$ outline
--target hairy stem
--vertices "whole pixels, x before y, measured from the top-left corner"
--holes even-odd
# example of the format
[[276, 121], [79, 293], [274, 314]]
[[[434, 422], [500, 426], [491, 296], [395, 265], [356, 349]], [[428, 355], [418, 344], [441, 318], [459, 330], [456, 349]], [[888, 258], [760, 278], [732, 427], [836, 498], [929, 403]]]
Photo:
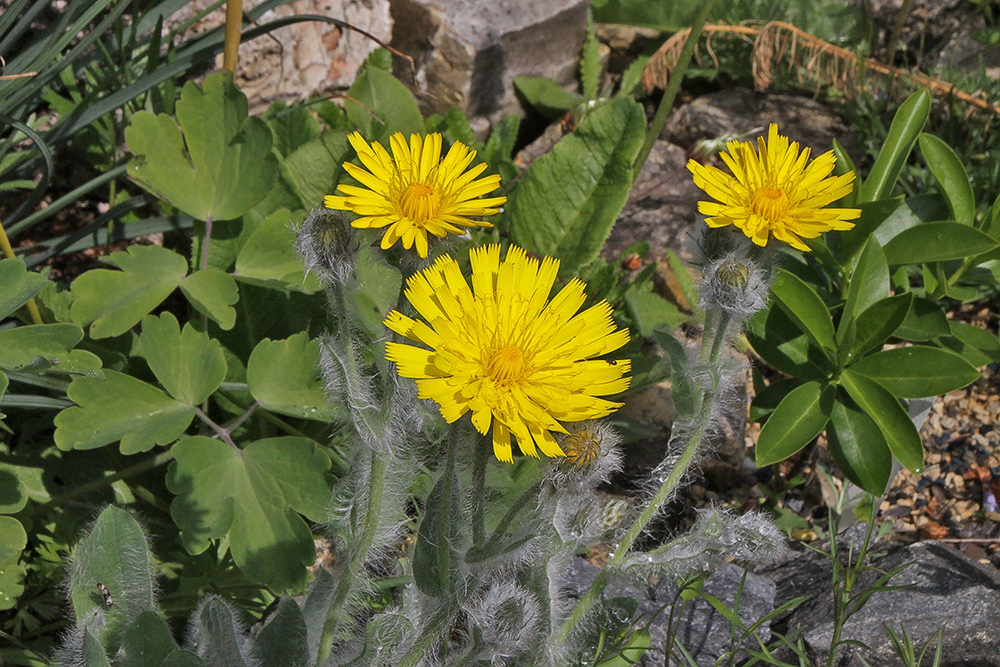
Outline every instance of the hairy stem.
[[400, 661], [397, 667], [414, 667], [422, 661], [435, 642], [439, 640], [446, 630], [450, 627], [450, 623], [453, 613], [447, 605], [437, 611], [424, 628], [420, 636], [416, 642]]
[[472, 473], [472, 514], [473, 546], [479, 546], [485, 539], [485, 479], [490, 450], [483, 438], [476, 438], [474, 445], [474, 453]]

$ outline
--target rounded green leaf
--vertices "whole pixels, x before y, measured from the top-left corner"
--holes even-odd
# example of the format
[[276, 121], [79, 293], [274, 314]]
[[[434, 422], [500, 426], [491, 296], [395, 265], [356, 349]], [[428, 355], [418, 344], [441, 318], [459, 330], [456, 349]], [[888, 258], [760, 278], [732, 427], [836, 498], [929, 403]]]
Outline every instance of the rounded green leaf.
[[194, 272], [180, 283], [181, 290], [190, 303], [202, 314], [216, 322], [225, 331], [233, 328], [236, 318], [236, 311], [232, 306], [238, 301], [239, 295], [238, 288], [233, 278], [228, 274], [216, 268], [209, 268]]
[[8, 516], [0, 516], [0, 568], [18, 559], [27, 542], [27, 535], [22, 524], [18, 519]]
[[813, 381], [799, 386], [788, 393], [764, 424], [759, 435], [756, 447], [756, 462], [759, 467], [779, 462], [796, 453], [822, 432], [830, 418], [834, 392], [832, 386]]
[[299, 606], [292, 598], [282, 597], [255, 639], [254, 644], [258, 655], [265, 665], [282, 665], [286, 667], [312, 667], [315, 661], [310, 659], [306, 622], [302, 611]]
[[321, 285], [315, 275], [306, 275], [303, 263], [295, 250], [295, 235], [290, 227], [291, 215], [287, 209], [280, 209], [265, 219], [249, 238], [236, 259], [234, 275], [238, 280], [283, 289], [293, 289], [307, 293], [313, 293], [321, 290]]
[[83, 330], [75, 324], [43, 324], [39, 325], [29, 325], [0, 330], [0, 367], [15, 371], [33, 364], [40, 359], [46, 367], [53, 365], [66, 358], [67, 354], [83, 337]]
[[950, 351], [930, 346], [910, 346], [881, 351], [864, 358], [849, 367], [854, 372], [876, 381], [896, 397], [909, 398], [920, 398], [941, 395], [968, 385], [980, 376], [979, 372], [959, 355]]
[[854, 405], [849, 396], [839, 395], [833, 406], [830, 421], [826, 430], [828, 447], [836, 465], [845, 476], [864, 490], [877, 496], [883, 493], [888, 483], [892, 468], [892, 455], [878, 426], [867, 414]]
[[218, 440], [195, 435], [175, 444], [172, 450], [175, 457], [168, 470], [167, 487], [177, 496], [171, 504], [171, 515], [181, 530], [183, 543], [189, 552], [197, 554], [207, 549], [210, 540], [228, 536], [230, 549], [236, 563], [248, 578], [265, 584], [275, 591], [302, 591], [308, 582], [307, 567], [316, 560], [311, 530], [300, 514], [312, 521], [323, 521], [330, 491], [324, 474], [331, 464], [313, 441], [297, 437], [270, 438], [253, 442], [240, 451]]
[[71, 317], [75, 323], [83, 325], [91, 323], [90, 336], [96, 339], [119, 335], [127, 331], [161, 303], [183, 280], [188, 268], [187, 260], [178, 254], [159, 246], [130, 246], [127, 251], [114, 252], [104, 260], [122, 271], [99, 269], [87, 271], [72, 283], [71, 290], [75, 297], [71, 310]]
[[918, 138], [920, 149], [927, 164], [945, 195], [955, 221], [965, 225], [972, 225], [975, 219], [976, 207], [975, 198], [969, 176], [955, 152], [945, 141], [931, 134], [921, 133]]
[[858, 407], [863, 411], [875, 422], [882, 434], [890, 450], [897, 460], [912, 471], [919, 472], [923, 467], [924, 456], [922, 442], [916, 427], [907, 412], [896, 398], [878, 383], [847, 368], [841, 376], [841, 383]]
[[821, 298], [808, 284], [787, 270], [778, 269], [771, 290], [785, 314], [823, 350], [830, 351], [834, 350], [834, 327], [829, 311]]
[[628, 96], [623, 96], [593, 111], [580, 125], [577, 131], [559, 141], [551, 152], [535, 161], [524, 175], [511, 204], [511, 235], [513, 240], [527, 250], [559, 258], [563, 273], [571, 274], [597, 257], [626, 201], [632, 182], [632, 164], [643, 141], [646, 123], [642, 107]]
[[8, 258], [0, 260], [0, 313], [0, 319], [5, 318], [32, 298], [40, 291], [47, 281], [45, 277], [39, 274], [27, 271], [25, 263], [20, 258]]
[[182, 332], [174, 315], [168, 312], [157, 317], [149, 315], [142, 320], [142, 333], [139, 339], [142, 355], [158, 380], [171, 396], [188, 405], [197, 406], [207, 399], [220, 385], [226, 376], [227, 366], [221, 343], [186, 323]]
[[67, 396], [79, 406], [65, 409], [55, 417], [55, 443], [62, 450], [95, 448], [121, 440], [120, 449], [123, 454], [132, 454], [148, 450], [157, 445], [166, 445], [180, 437], [190, 424], [196, 413], [195, 407], [177, 401], [151, 385], [116, 371], [106, 370], [104, 380], [86, 377], [76, 378], [69, 386]]
[[325, 421], [333, 419], [339, 411], [328, 402], [324, 386], [319, 376], [320, 341], [312, 340], [303, 332], [292, 336], [285, 340], [274, 341], [265, 339], [258, 343], [251, 354], [247, 364], [247, 381], [251, 394], [263, 407], [283, 414]]
[[889, 263], [894, 266], [901, 264], [920, 264], [926, 262], [941, 262], [951, 259], [965, 259], [996, 248], [997, 242], [976, 228], [956, 222], [926, 222], [917, 226], [904, 230], [895, 236], [885, 246], [885, 256]]
[[176, 104], [176, 114], [181, 126], [169, 116], [142, 111], [135, 114], [125, 134], [129, 149], [136, 157], [128, 166], [128, 174], [141, 185], [184, 212], [200, 220], [230, 220], [242, 216], [263, 199], [274, 185], [277, 175], [277, 161], [271, 150], [272, 136], [266, 124], [257, 117], [248, 117], [248, 99], [233, 85], [231, 74], [220, 72], [205, 77], [203, 89], [191, 80], [184, 87]]
[[914, 145], [928, 118], [931, 106], [931, 95], [927, 89], [921, 89], [908, 97], [900, 106], [891, 124], [888, 135], [862, 188], [859, 200], [861, 203], [884, 199], [890, 195]]
[[401, 132], [407, 139], [411, 133], [421, 134], [425, 132], [424, 120], [415, 99], [407, 87], [391, 74], [378, 68], [366, 65], [347, 92], [344, 107], [349, 120], [369, 139], [371, 134], [390, 129], [394, 132]]
[[299, 147], [281, 162], [279, 166], [282, 180], [300, 201], [300, 206], [307, 210], [322, 206], [326, 195], [334, 194], [337, 186], [344, 174], [343, 164], [354, 153], [347, 139], [348, 132], [344, 130], [333, 130]]

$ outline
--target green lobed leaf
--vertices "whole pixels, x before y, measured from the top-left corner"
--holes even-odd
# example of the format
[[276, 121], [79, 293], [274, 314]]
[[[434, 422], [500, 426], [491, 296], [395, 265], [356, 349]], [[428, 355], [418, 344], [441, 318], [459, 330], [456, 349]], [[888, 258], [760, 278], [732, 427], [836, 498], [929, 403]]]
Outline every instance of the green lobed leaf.
[[869, 202], [884, 199], [890, 195], [919, 135], [927, 120], [931, 106], [931, 95], [927, 89], [921, 89], [908, 97], [900, 106], [891, 124], [888, 135], [870, 172], [861, 189], [859, 202]]
[[274, 149], [282, 158], [286, 158], [297, 149], [320, 135], [322, 131], [321, 125], [311, 111], [309, 107], [299, 104], [286, 105], [282, 102], [275, 102], [268, 109], [266, 122], [272, 134], [272, 145]]
[[36, 295], [48, 281], [40, 274], [27, 271], [25, 263], [20, 258], [8, 258], [0, 260], [0, 313], [0, 320], [8, 316]]
[[966, 386], [980, 377], [979, 371], [957, 354], [940, 348], [925, 346], [910, 346], [886, 350], [869, 355], [848, 368], [879, 383], [895, 396], [905, 398], [921, 398], [941, 395]]
[[778, 269], [771, 290], [779, 305], [788, 317], [822, 349], [832, 353], [834, 346], [834, 330], [832, 318], [827, 307], [814, 289], [795, 275], [783, 269]]
[[18, 559], [27, 543], [27, 534], [21, 522], [16, 518], [9, 516], [0, 516], [0, 569]]
[[952, 213], [952, 218], [958, 223], [971, 226], [975, 222], [976, 205], [975, 198], [968, 173], [953, 149], [943, 140], [931, 134], [921, 133], [918, 138], [919, 146], [924, 159], [944, 193]]
[[385, 335], [384, 319], [397, 304], [402, 283], [402, 274], [397, 268], [386, 262], [382, 254], [367, 246], [362, 246], [355, 255], [355, 278], [348, 287], [345, 296], [347, 314], [352, 323], [374, 339], [379, 339]]
[[335, 193], [336, 187], [345, 173], [342, 165], [354, 152], [347, 139], [348, 134], [347, 130], [333, 130], [298, 148], [279, 165], [282, 178], [301, 203], [301, 208], [310, 209], [323, 206], [324, 197]]
[[344, 106], [349, 120], [369, 139], [387, 139], [390, 134], [399, 132], [408, 138], [411, 133], [423, 134], [425, 130], [423, 118], [415, 99], [409, 89], [391, 74], [375, 67], [366, 66], [357, 77], [346, 94]]
[[643, 140], [646, 124], [642, 107], [631, 98], [621, 97], [597, 109], [581, 122], [577, 132], [562, 139], [551, 152], [532, 163], [524, 175], [511, 206], [511, 235], [514, 242], [531, 251], [560, 258], [564, 274], [572, 274], [598, 256], [627, 198], [632, 181], [632, 164]]
[[250, 656], [250, 644], [245, 638], [245, 632], [230, 606], [212, 594], [199, 609], [192, 621], [188, 642], [191, 648], [200, 657], [210, 661], [210, 665], [223, 667], [250, 667], [257, 664]]
[[759, 435], [756, 447], [756, 462], [759, 467], [779, 462], [798, 452], [823, 431], [830, 417], [835, 392], [832, 386], [815, 381], [811, 381], [793, 389], [783, 399], [764, 424]]
[[950, 334], [949, 320], [939, 304], [932, 300], [921, 297], [914, 297], [910, 309], [903, 322], [894, 334], [896, 337], [912, 341], [929, 341], [942, 336], [946, 336]]
[[853, 342], [844, 353], [842, 363], [849, 364], [866, 353], [879, 346], [887, 339], [895, 333], [905, 320], [911, 308], [913, 297], [912, 293], [906, 293], [881, 299], [870, 306], [857, 317]]
[[306, 275], [302, 261], [295, 251], [295, 235], [291, 228], [291, 213], [286, 209], [280, 209], [264, 220], [245, 243], [236, 260], [234, 275], [239, 280], [270, 287], [293, 289], [307, 293], [314, 293], [322, 289], [318, 279], [313, 275]]
[[247, 381], [251, 393], [261, 406], [279, 413], [321, 421], [331, 421], [339, 412], [327, 399], [324, 386], [319, 376], [320, 343], [303, 332], [283, 340], [275, 341], [264, 339], [254, 348], [247, 363]]
[[[142, 527], [128, 511], [110, 505], [102, 511], [92, 529], [76, 547], [69, 577], [70, 595], [76, 622], [83, 623], [96, 612], [104, 619], [99, 636], [102, 644], [115, 651], [112, 640], [117, 641], [122, 630], [143, 611], [155, 611], [155, 565]], [[104, 584], [114, 603], [109, 607], [98, 584]]]
[[[0, 569], [0, 610], [7, 610], [15, 608], [19, 604], [19, 600], [25, 589], [24, 580], [26, 572], [26, 564], [20, 561], [10, 561]], [[0, 649], [0, 659], [4, 652]]]
[[838, 468], [847, 478], [866, 491], [879, 497], [883, 494], [888, 483], [892, 467], [892, 455], [878, 426], [867, 414], [854, 405], [849, 396], [840, 395], [834, 403], [829, 424], [826, 431], [829, 451]]
[[177, 649], [177, 645], [173, 638], [171, 631], [165, 619], [154, 611], [148, 610], [142, 612], [132, 620], [126, 628], [122, 639], [121, 656], [122, 664], [132, 667], [160, 667], [166, 658]]
[[311, 667], [315, 663], [310, 659], [305, 619], [299, 605], [291, 598], [283, 597], [279, 599], [277, 607], [268, 618], [254, 641], [256, 653], [264, 665], [281, 665], [285, 667]]
[[847, 368], [841, 376], [841, 383], [858, 407], [863, 411], [876, 423], [890, 450], [897, 460], [913, 472], [922, 471], [924, 458], [922, 442], [916, 427], [906, 411], [895, 397], [878, 383]]
[[876, 302], [890, 295], [889, 271], [885, 256], [880, 246], [875, 240], [870, 238], [862, 249], [857, 265], [852, 271], [845, 303], [837, 333], [837, 342], [843, 342], [849, 324], [853, 322], [858, 314], [864, 311]]
[[24, 326], [0, 330], [0, 368], [16, 371], [30, 365], [34, 366], [40, 357], [46, 367], [65, 359], [68, 353], [83, 337], [83, 331], [79, 326], [72, 324], [42, 324]]
[[585, 97], [567, 91], [557, 82], [546, 77], [530, 76], [516, 76], [513, 81], [516, 90], [533, 109], [550, 120], [557, 120], [582, 103], [586, 101]]
[[183, 543], [190, 553], [197, 554], [208, 548], [210, 540], [227, 537], [234, 560], [248, 578], [266, 585], [273, 590], [301, 592], [309, 581], [307, 567], [315, 561], [315, 550], [310, 529], [300, 514], [312, 521], [323, 521], [330, 491], [324, 476], [331, 463], [312, 440], [298, 437], [281, 437], [258, 440], [238, 450], [220, 441], [195, 435], [175, 444], [172, 450], [175, 456], [167, 474], [167, 486], [176, 496], [171, 505], [171, 514], [180, 529]]
[[172, 398], [156, 387], [116, 371], [106, 370], [104, 380], [79, 376], [68, 386], [67, 395], [78, 407], [66, 408], [55, 417], [56, 428], [54, 438], [58, 447], [63, 450], [96, 448], [121, 440], [120, 449], [123, 454], [132, 454], [150, 450], [153, 446], [169, 444], [181, 436], [194, 418], [197, 409]]
[[178, 254], [159, 246], [130, 246], [127, 251], [112, 252], [104, 261], [118, 267], [121, 271], [98, 269], [87, 271], [72, 283], [71, 290], [75, 298], [71, 308], [71, 316], [74, 322], [81, 325], [93, 323], [90, 329], [91, 338], [97, 339], [119, 335], [127, 331], [161, 303], [183, 280], [187, 272], [187, 261]]
[[791, 376], [808, 380], [818, 380], [826, 378], [831, 370], [829, 361], [819, 348], [812, 344], [809, 336], [801, 331], [781, 308], [772, 307], [759, 312], [750, 318], [746, 332], [747, 338], [755, 351], [771, 366]]
[[158, 317], [147, 315], [142, 322], [142, 333], [139, 339], [139, 352], [146, 360], [157, 379], [173, 398], [192, 406], [200, 405], [218, 388], [226, 376], [227, 366], [220, 342], [211, 338], [204, 332], [197, 330], [188, 322], [181, 331], [177, 320], [172, 313], [167, 312]]
[[271, 150], [272, 137], [267, 125], [257, 117], [248, 117], [248, 100], [233, 83], [231, 73], [217, 72], [207, 76], [201, 88], [192, 80], [185, 84], [175, 106], [178, 122], [166, 115], [141, 111], [133, 115], [131, 126], [125, 129], [125, 138], [130, 150], [136, 157], [128, 166], [128, 173], [136, 182], [182, 211], [200, 220], [232, 220], [246, 213], [265, 197], [274, 184], [277, 174], [277, 161]]
[[210, 268], [195, 271], [185, 278], [180, 284], [181, 291], [197, 311], [216, 322], [224, 330], [232, 329], [236, 319], [236, 311], [233, 305], [238, 301], [239, 295], [238, 288], [232, 276], [216, 268]]
[[910, 264], [962, 259], [984, 253], [997, 247], [998, 243], [986, 234], [973, 227], [955, 222], [927, 222], [917, 226], [904, 230], [890, 240], [884, 247], [886, 259], [890, 265]]

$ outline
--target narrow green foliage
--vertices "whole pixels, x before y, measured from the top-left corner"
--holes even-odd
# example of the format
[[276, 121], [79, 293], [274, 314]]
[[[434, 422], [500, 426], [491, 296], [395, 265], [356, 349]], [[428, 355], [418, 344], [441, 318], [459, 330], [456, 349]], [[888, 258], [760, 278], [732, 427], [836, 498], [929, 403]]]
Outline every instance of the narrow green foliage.
[[893, 121], [887, 138], [861, 190], [859, 202], [870, 202], [887, 198], [891, 193], [898, 179], [903, 167], [927, 120], [931, 105], [931, 96], [929, 90], [923, 89], [912, 94], [901, 106]]
[[592, 14], [588, 10], [583, 47], [580, 62], [580, 75], [583, 97], [587, 100], [595, 100], [598, 95], [599, 81], [601, 72], [599, 50], [600, 44], [596, 36]]
[[944, 141], [933, 135], [921, 133], [918, 138], [919, 147], [924, 158], [942, 189], [951, 210], [953, 219], [960, 224], [973, 225], [975, 218], [976, 204], [969, 176], [956, 154]]

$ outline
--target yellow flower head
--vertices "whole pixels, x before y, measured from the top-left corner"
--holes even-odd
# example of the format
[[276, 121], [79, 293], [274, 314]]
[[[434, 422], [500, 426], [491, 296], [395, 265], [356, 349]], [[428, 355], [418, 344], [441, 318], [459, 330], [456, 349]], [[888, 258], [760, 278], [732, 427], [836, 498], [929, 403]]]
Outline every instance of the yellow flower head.
[[405, 296], [426, 322], [413, 319], [393, 310], [384, 322], [393, 331], [430, 349], [389, 342], [385, 358], [396, 363], [399, 375], [416, 379], [419, 396], [437, 401], [444, 419], [451, 424], [471, 410], [474, 427], [485, 436], [492, 427], [493, 448], [498, 460], [512, 462], [511, 432], [523, 454], [537, 457], [536, 447], [551, 458], [565, 455], [551, 432], [568, 433], [561, 423], [605, 417], [622, 405], [598, 397], [623, 392], [629, 385], [630, 362], [592, 359], [620, 348], [629, 340], [628, 330], [616, 330], [610, 305], [605, 301], [578, 313], [585, 300], [584, 284], [575, 278], [548, 300], [560, 264], [549, 256], [540, 261], [527, 257], [525, 251], [512, 245], [501, 263], [500, 246], [495, 244], [471, 250], [472, 289], [453, 257], [441, 256], [432, 266], [408, 278]]
[[496, 214], [499, 206], [506, 202], [506, 197], [475, 199], [499, 188], [500, 175], [492, 175], [476, 179], [488, 166], [483, 162], [466, 171], [477, 153], [461, 143], [455, 142], [441, 160], [442, 137], [438, 132], [424, 137], [412, 133], [408, 145], [402, 134], [396, 133], [390, 139], [391, 154], [378, 143], [369, 144], [355, 131], [348, 137], [365, 169], [348, 162], [343, 165], [346, 171], [363, 186], [339, 185], [337, 189], [346, 196], [326, 196], [324, 202], [327, 208], [352, 211], [360, 217], [350, 223], [356, 228], [386, 228], [380, 247], [388, 249], [401, 239], [405, 249], [415, 246], [420, 258], [428, 255], [427, 233], [443, 238], [449, 233], [463, 234], [466, 227], [489, 227], [490, 223], [469, 218]]
[[699, 201], [698, 211], [707, 216], [706, 222], [711, 227], [721, 227], [734, 224], [758, 246], [765, 246], [771, 234], [777, 239], [801, 251], [810, 251], [801, 238], [812, 239], [829, 230], [845, 231], [855, 226], [850, 220], [860, 217], [860, 209], [823, 208], [850, 193], [855, 176], [853, 172], [834, 177], [830, 176], [835, 164], [834, 153], [830, 151], [809, 162], [810, 148], [805, 148], [800, 154], [798, 143], [778, 134], [777, 124], [770, 124], [767, 139], [758, 138], [756, 151], [753, 142], [727, 141], [727, 152], [721, 153], [721, 157], [731, 171], [730, 175], [715, 167], [703, 165], [692, 159], [686, 165], [693, 174], [695, 184], [717, 202]]

